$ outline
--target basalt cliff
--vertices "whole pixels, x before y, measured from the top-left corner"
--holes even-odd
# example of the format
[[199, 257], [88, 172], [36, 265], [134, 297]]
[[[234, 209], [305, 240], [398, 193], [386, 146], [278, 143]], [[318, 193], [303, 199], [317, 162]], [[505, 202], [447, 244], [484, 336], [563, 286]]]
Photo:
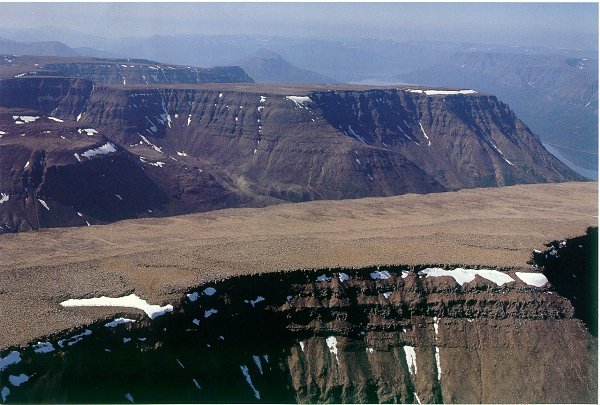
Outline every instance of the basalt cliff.
[[209, 83], [205, 84], [147, 85], [104, 84], [80, 78], [26, 76], [0, 80], [0, 232], [11, 232], [51, 227], [96, 225], [126, 218], [170, 215], [232, 207], [254, 206], [319, 199], [338, 199], [446, 191], [464, 188], [502, 186], [523, 183], [557, 182], [582, 179], [546, 151], [537, 136], [497, 97], [472, 91], [389, 88], [368, 89], [351, 86], [298, 86]]

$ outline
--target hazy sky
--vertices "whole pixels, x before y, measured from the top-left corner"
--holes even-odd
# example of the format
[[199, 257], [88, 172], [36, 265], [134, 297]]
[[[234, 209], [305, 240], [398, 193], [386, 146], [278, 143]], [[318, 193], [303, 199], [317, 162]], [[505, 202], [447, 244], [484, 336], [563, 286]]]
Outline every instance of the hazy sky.
[[189, 34], [257, 34], [275, 36], [294, 36], [326, 38], [375, 38], [444, 40], [595, 49], [598, 43], [598, 3], [285, 3], [10, 3], [0, 3], [0, 28], [32, 28], [46, 26], [58, 26], [105, 37]]

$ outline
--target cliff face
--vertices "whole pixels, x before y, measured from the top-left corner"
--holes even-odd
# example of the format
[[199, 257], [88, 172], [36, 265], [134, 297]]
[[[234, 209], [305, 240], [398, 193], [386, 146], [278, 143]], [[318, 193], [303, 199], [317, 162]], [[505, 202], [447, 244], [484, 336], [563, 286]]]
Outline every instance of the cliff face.
[[[524, 272], [456, 269], [450, 272], [424, 266], [413, 268], [399, 266], [356, 269], [327, 269], [319, 271], [298, 271], [240, 277], [202, 286], [183, 297], [173, 313], [150, 320], [129, 315], [49, 338], [23, 349], [10, 349], [1, 353], [3, 372], [0, 376], [0, 386], [9, 388], [8, 402], [89, 402], [91, 398], [100, 402], [263, 402], [355, 403], [362, 402], [445, 403], [553, 403], [594, 402], [597, 397], [597, 341], [574, 315], [574, 307], [537, 271]], [[27, 377], [22, 387], [10, 382]], [[588, 254], [585, 246], [579, 253]]]
[[[94, 84], [82, 79], [44, 78], [27, 77], [0, 81], [0, 144], [3, 173], [0, 179], [0, 192], [9, 195], [8, 204], [0, 205], [5, 230], [84, 224], [82, 217], [91, 224], [144, 215], [167, 215], [237, 206], [260, 206], [278, 202], [382, 196], [540, 182], [552, 182], [581, 179], [544, 150], [538, 138], [502, 103], [490, 95], [450, 92], [428, 94], [419, 90], [340, 90], [302, 89], [304, 95], [286, 95], [287, 90], [298, 94], [300, 90], [263, 86], [217, 85], [146, 88]], [[131, 207], [101, 215], [83, 204], [83, 200], [113, 201], [115, 197]], [[40, 173], [48, 173], [53, 182], [39, 176], [40, 182], [28, 185], [15, 179], [28, 175], [27, 160], [37, 155], [44, 156], [38, 163]], [[77, 188], [65, 193], [76, 175], [87, 181], [86, 196], [78, 195]], [[49, 209], [39, 206], [32, 211], [25, 208], [27, 196], [47, 202]], [[79, 170], [93, 161], [94, 172]], [[146, 192], [141, 194], [135, 184], [142, 184]], [[118, 156], [124, 156], [117, 164], [112, 161]]]

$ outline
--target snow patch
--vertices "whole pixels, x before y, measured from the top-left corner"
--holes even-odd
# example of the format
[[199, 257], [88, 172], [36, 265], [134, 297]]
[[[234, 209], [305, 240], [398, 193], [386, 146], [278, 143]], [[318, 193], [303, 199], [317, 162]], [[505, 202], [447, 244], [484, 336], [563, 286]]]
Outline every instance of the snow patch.
[[159, 161], [155, 162], [151, 162], [147, 161], [144, 157], [140, 157], [140, 161], [145, 164], [149, 164], [149, 165], [162, 168], [166, 163]]
[[218, 310], [214, 309], [209, 309], [204, 312], [204, 318], [207, 318], [213, 315], [218, 313]]
[[11, 384], [16, 387], [17, 387], [24, 383], [28, 381], [30, 377], [23, 373], [19, 375], [9, 375], [8, 379]]
[[115, 298], [103, 296], [95, 298], [83, 299], [71, 299], [61, 302], [60, 305], [64, 307], [91, 306], [108, 306], [136, 308], [143, 311], [152, 319], [173, 311], [173, 306], [169, 304], [164, 306], [152, 305], [134, 294], [129, 294], [131, 295]]
[[208, 296], [210, 296], [214, 295], [217, 291], [215, 288], [211, 287], [208, 287], [204, 289], [203, 293]]
[[244, 300], [245, 303], [248, 303], [251, 304], [254, 308], [256, 304], [260, 302], [265, 301], [265, 298], [261, 296], [257, 296], [254, 300]]
[[32, 347], [35, 353], [47, 353], [51, 352], [55, 350], [54, 346], [49, 342], [37, 342], [39, 343], [33, 345]]
[[183, 152], [178, 152], [178, 151], [176, 152], [178, 156], [182, 156], [184, 157], [188, 156], [186, 152], [182, 151]]
[[386, 299], [389, 299], [392, 294], [392, 292], [384, 292], [383, 295]]
[[104, 325], [105, 327], [114, 328], [119, 325], [122, 324], [131, 323], [135, 323], [136, 321], [132, 319], [131, 319], [120, 317], [121, 318], [117, 318], [112, 321], [107, 323]]
[[319, 282], [327, 282], [331, 280], [331, 277], [328, 277], [328, 276], [324, 274], [318, 277], [317, 277], [316, 281]]
[[20, 124], [33, 122], [40, 118], [39, 116], [13, 116], [14, 121], [15, 119], [15, 124]]
[[7, 397], [10, 395], [10, 389], [7, 387], [3, 387], [1, 391], [0, 390], [0, 394], [2, 398], [2, 402], [5, 402]]
[[515, 275], [524, 282], [530, 286], [541, 287], [548, 283], [548, 279], [542, 273], [522, 272], [515, 272]]
[[304, 107], [303, 103], [309, 103], [313, 101], [307, 96], [286, 96], [285, 98], [292, 101], [296, 104], [297, 107]]
[[0, 371], [1, 371], [5, 370], [8, 366], [12, 365], [17, 364], [21, 361], [21, 356], [19, 352], [15, 351], [11, 351], [6, 357], [2, 358], [0, 356]]
[[370, 275], [373, 280], [382, 279], [380, 280], [385, 280], [391, 278], [391, 274], [387, 271], [375, 271], [374, 273], [373, 271]]
[[134, 403], [134, 399], [132, 395], [130, 393], [126, 393], [125, 396], [125, 397], [129, 402]]
[[101, 155], [103, 155], [116, 152], [117, 150], [115, 146], [115, 145], [110, 142], [107, 142], [107, 143], [97, 148], [93, 149], [87, 151], [82, 153], [81, 155], [89, 159], [90, 159], [94, 156]]
[[0, 204], [1, 204], [9, 200], [9, 194], [4, 193], [0, 193]]
[[351, 278], [345, 273], [338, 273], [338, 277], [340, 281], [340, 282], [344, 282], [349, 280]]
[[98, 134], [98, 130], [97, 132], [96, 130], [91, 128], [86, 128], [88, 129], [78, 129], [78, 133], [80, 134], [84, 132], [89, 136], [94, 136], [92, 135]]
[[56, 122], [63, 123], [64, 121], [60, 119], [53, 117], [47, 117], [48, 119]]
[[92, 334], [91, 330], [86, 329], [85, 331], [79, 334], [73, 336], [67, 339], [62, 339], [57, 342], [58, 346], [62, 348], [64, 348], [65, 343], [69, 346], [71, 346], [82, 341], [85, 336], [88, 336]]
[[458, 284], [462, 285], [474, 281], [476, 274], [500, 286], [515, 280], [507, 274], [496, 270], [481, 269], [479, 270], [458, 268], [451, 270], [446, 270], [439, 268], [427, 268], [418, 272], [418, 276], [437, 277], [448, 276], [453, 277]]

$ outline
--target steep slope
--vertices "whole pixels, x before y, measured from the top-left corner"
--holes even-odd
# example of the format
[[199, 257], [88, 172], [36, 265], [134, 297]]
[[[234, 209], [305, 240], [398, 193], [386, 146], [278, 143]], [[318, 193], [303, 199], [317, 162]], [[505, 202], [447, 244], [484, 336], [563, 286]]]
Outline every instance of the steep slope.
[[248, 56], [231, 64], [243, 68], [256, 82], [263, 83], [339, 83], [334, 79], [309, 70], [299, 68], [289, 63], [278, 54], [263, 48]]
[[249, 84], [253, 80], [240, 68], [236, 66], [205, 68], [161, 64], [153, 61], [138, 59], [115, 59], [82, 57], [70, 58], [60, 58], [21, 56], [7, 55], [0, 59], [0, 77], [49, 76], [75, 77], [90, 80], [97, 83], [112, 84], [144, 84], [148, 85], [161, 84], [183, 84], [217, 82], [226, 83], [245, 82]]
[[507, 101], [522, 119], [537, 133], [543, 136], [543, 140], [559, 150], [561, 154], [581, 167], [597, 170], [598, 126], [598, 60], [594, 59], [541, 55], [501, 54], [472, 52], [456, 54], [431, 67], [398, 76], [400, 80], [425, 85], [444, 85], [469, 87], [492, 93]]
[[[382, 196], [528, 183], [574, 180], [580, 178], [545, 151], [538, 139], [505, 105], [492, 96], [470, 92], [399, 89], [358, 90], [348, 86], [333, 90], [329, 87], [275, 87], [251, 85], [227, 85], [181, 86], [156, 88], [100, 85], [81, 79], [45, 78], [19, 78], [0, 81], [0, 124], [3, 173], [0, 184], [10, 203], [0, 206], [5, 229], [14, 230], [85, 223], [79, 213], [94, 224], [143, 215], [167, 215], [237, 206], [260, 206], [278, 202]], [[86, 203], [95, 199], [100, 205], [107, 201], [129, 207], [103, 214]], [[73, 187], [73, 178], [80, 174], [89, 187]], [[97, 175], [81, 170], [93, 161]], [[148, 194], [140, 193], [128, 183], [138, 183]], [[42, 199], [50, 208], [34, 203]], [[125, 179], [131, 173], [140, 173], [133, 179]], [[117, 156], [121, 166], [113, 166]]]

